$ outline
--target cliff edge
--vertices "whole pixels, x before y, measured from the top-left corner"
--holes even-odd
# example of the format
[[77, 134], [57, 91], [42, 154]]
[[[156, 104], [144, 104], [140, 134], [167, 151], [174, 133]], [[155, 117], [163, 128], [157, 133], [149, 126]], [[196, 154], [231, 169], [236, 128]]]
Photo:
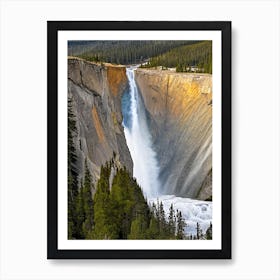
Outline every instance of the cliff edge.
[[177, 73], [170, 71], [150, 70], [138, 68], [135, 74], [136, 82], [141, 94], [148, 116], [148, 123], [151, 133], [160, 168], [161, 190], [163, 194], [173, 194], [186, 197], [202, 199], [211, 199], [212, 195], [212, 75], [208, 74]]
[[77, 132], [74, 138], [74, 143], [78, 159], [77, 166], [79, 181], [84, 173], [84, 164], [86, 158], [94, 183], [99, 179], [100, 167], [115, 156], [115, 162], [120, 166], [125, 166], [128, 171], [132, 174], [133, 164], [126, 142], [122, 125], [121, 98], [128, 85], [126, 74], [126, 70], [124, 66], [117, 66], [109, 64], [97, 64], [73, 57], [68, 57], [68, 97], [72, 102], [72, 109], [76, 119]]

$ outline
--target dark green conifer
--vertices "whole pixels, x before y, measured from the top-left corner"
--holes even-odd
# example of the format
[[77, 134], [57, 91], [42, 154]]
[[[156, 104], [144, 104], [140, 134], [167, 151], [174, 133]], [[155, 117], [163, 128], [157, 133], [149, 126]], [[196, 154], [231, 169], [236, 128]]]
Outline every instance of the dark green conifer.
[[179, 212], [177, 209], [176, 219], [177, 217], [177, 231], [176, 238], [179, 239], [184, 239], [185, 235], [184, 233], [184, 229], [185, 225], [186, 225], [183, 217], [182, 218], [182, 214], [180, 210]]
[[211, 240], [212, 238], [212, 224], [210, 221], [210, 226], [207, 228], [206, 233], [206, 238], [207, 240]]
[[81, 186], [77, 197], [76, 208], [77, 215], [76, 216], [77, 220], [76, 225], [76, 238], [79, 239], [83, 239], [85, 238], [85, 234], [83, 230], [83, 225], [85, 221], [86, 218], [85, 207], [84, 190], [83, 183], [81, 183]]
[[83, 226], [83, 231], [86, 238], [90, 238], [92, 234], [93, 229], [94, 225], [94, 208], [92, 192], [93, 185], [92, 181], [92, 177], [88, 168], [87, 162], [85, 160], [85, 171], [84, 182], [84, 186], [82, 191], [84, 196], [84, 206], [85, 220]]
[[173, 209], [173, 205], [172, 203], [169, 209], [168, 224], [168, 226], [169, 234], [171, 238], [175, 236], [176, 228], [176, 221], [174, 207]]
[[203, 235], [202, 230], [199, 223], [197, 221], [196, 232], [196, 239], [199, 239], [197, 240], [202, 239]]
[[77, 132], [75, 116], [73, 112], [73, 108], [72, 99], [68, 97], [68, 239], [76, 238], [76, 200], [78, 192], [78, 176], [76, 168], [76, 163], [77, 159], [76, 150], [74, 144], [74, 138]]

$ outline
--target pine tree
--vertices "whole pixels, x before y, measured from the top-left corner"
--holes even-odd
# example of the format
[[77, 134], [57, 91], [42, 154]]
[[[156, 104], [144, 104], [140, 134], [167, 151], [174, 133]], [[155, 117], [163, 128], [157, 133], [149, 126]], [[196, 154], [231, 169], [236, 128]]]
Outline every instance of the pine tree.
[[162, 201], [161, 201], [159, 205], [158, 214], [159, 212], [159, 230], [162, 238], [166, 237], [167, 227], [165, 217], [165, 213]]
[[198, 222], [197, 221], [196, 232], [196, 238], [197, 240], [202, 239], [203, 235], [202, 230]]
[[154, 217], [156, 216], [152, 215], [150, 220], [149, 227], [146, 234], [146, 238], [149, 239], [159, 239], [159, 229], [158, 220]]
[[68, 97], [68, 239], [76, 238], [76, 200], [78, 192], [78, 174], [76, 168], [76, 163], [77, 159], [76, 150], [74, 144], [74, 137], [77, 132], [75, 116], [73, 112], [73, 108], [72, 99]]
[[183, 217], [182, 218], [182, 214], [180, 210], [179, 212], [177, 209], [176, 219], [177, 217], [177, 229], [176, 238], [179, 239], [184, 239], [185, 235], [184, 233], [184, 229], [185, 225], [186, 225]]
[[176, 67], [176, 72], [183, 72], [183, 67], [179, 62]]
[[85, 209], [84, 190], [83, 183], [81, 183], [81, 186], [77, 197], [76, 206], [76, 214], [77, 212], [76, 219], [77, 219], [76, 226], [76, 238], [79, 239], [83, 239], [85, 238], [85, 234], [83, 230], [83, 225], [85, 221], [86, 216]]
[[146, 233], [147, 227], [146, 223], [145, 218], [143, 215], [139, 215], [132, 221], [131, 226], [130, 234], [128, 235], [128, 239], [145, 239], [146, 237]]
[[83, 231], [86, 238], [90, 237], [92, 233], [94, 224], [94, 209], [92, 193], [93, 184], [92, 181], [92, 177], [88, 168], [87, 162], [85, 160], [85, 166], [84, 185], [83, 189], [84, 201], [84, 206], [85, 220], [83, 226]]
[[206, 231], [206, 238], [207, 240], [211, 240], [212, 238], [212, 224], [210, 221], [210, 225]]
[[[157, 202], [154, 214], [155, 214], [155, 217], [159, 224], [160, 218], [159, 205], [160, 203], [158, 198], [157, 201]], [[160, 228], [159, 229], [160, 231]]]
[[94, 197], [94, 233], [93, 235], [95, 239], [107, 239], [111, 238], [111, 232], [109, 227], [110, 225], [110, 208], [111, 206], [109, 197], [110, 191], [109, 186], [109, 182], [110, 171], [107, 166], [101, 166], [100, 178], [97, 183], [96, 191]]
[[174, 207], [173, 209], [173, 205], [172, 203], [169, 209], [168, 224], [168, 226], [169, 234], [171, 238], [175, 236], [176, 228], [176, 221]]
[[111, 211], [110, 220], [111, 228], [111, 232], [115, 232], [116, 237], [114, 238], [126, 239], [130, 231], [132, 218], [132, 211], [134, 202], [133, 199], [133, 195], [131, 186], [132, 182], [130, 179], [129, 174], [124, 170], [122, 169], [117, 172], [113, 181], [110, 195]]

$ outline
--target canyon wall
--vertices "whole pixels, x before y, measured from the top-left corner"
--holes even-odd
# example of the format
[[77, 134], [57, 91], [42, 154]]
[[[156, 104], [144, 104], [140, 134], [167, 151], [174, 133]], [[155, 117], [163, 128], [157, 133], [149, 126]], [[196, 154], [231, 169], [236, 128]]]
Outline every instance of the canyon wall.
[[133, 164], [126, 142], [122, 124], [121, 101], [122, 95], [128, 86], [125, 67], [108, 64], [98, 64], [90, 62], [78, 58], [68, 57], [68, 99], [72, 100], [72, 109], [76, 120], [77, 132], [74, 136], [74, 143], [78, 160], [76, 166], [80, 181], [84, 173], [85, 161], [86, 160], [94, 182], [99, 178], [100, 168], [105, 162], [111, 160], [114, 155], [116, 165], [120, 167], [125, 166], [128, 171], [132, 174]]
[[161, 192], [164, 194], [173, 194], [186, 197], [202, 199], [212, 199], [212, 75], [206, 74], [179, 73], [168, 71], [138, 69], [135, 74], [136, 81], [146, 109], [148, 117], [148, 123], [157, 155], [160, 168]]

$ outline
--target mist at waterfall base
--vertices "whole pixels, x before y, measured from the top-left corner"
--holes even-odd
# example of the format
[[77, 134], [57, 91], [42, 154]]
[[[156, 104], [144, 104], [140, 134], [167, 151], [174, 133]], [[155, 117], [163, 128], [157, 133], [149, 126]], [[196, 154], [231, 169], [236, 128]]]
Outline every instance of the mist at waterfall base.
[[160, 189], [159, 166], [157, 161], [156, 154], [153, 148], [152, 140], [147, 123], [147, 119], [144, 104], [138, 92], [137, 86], [134, 77], [134, 71], [137, 67], [133, 66], [127, 68], [126, 72], [129, 83], [129, 90], [123, 95], [122, 102], [123, 123], [124, 131], [128, 147], [130, 151], [133, 162], [133, 175], [142, 189], [150, 204], [162, 201], [166, 215], [168, 215], [171, 204], [173, 204], [174, 209], [181, 211], [186, 223], [185, 233], [188, 235], [195, 235], [197, 222], [199, 223], [204, 234], [212, 220], [212, 202], [195, 200], [189, 198], [177, 197], [171, 194], [168, 195], [160, 193]]

